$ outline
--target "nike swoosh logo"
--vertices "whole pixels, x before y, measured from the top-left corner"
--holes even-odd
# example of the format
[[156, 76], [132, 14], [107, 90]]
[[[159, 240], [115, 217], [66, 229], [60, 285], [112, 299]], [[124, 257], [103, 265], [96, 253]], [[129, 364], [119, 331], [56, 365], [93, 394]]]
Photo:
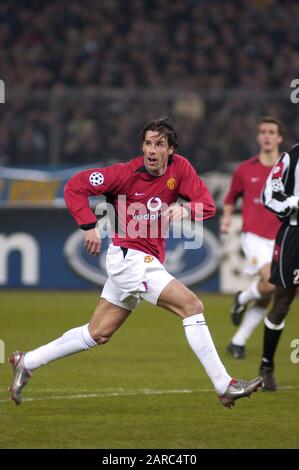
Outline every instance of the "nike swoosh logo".
[[244, 393], [245, 391], [245, 389], [244, 388], [240, 389], [240, 390], [235, 392], [235, 394], [240, 395]]
[[252, 177], [251, 180], [251, 182], [255, 182], [259, 181], [259, 177]]
[[135, 196], [141, 196], [145, 194], [146, 193], [141, 193], [135, 192]]

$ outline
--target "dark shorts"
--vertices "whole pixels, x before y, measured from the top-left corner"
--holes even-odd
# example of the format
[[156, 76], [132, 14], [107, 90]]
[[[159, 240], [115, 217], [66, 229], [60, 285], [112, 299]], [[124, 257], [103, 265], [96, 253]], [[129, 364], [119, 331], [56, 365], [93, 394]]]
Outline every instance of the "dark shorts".
[[280, 229], [276, 237], [271, 267], [271, 273], [270, 282], [275, 285], [285, 287], [290, 287], [299, 286], [299, 226], [294, 226], [283, 224]]

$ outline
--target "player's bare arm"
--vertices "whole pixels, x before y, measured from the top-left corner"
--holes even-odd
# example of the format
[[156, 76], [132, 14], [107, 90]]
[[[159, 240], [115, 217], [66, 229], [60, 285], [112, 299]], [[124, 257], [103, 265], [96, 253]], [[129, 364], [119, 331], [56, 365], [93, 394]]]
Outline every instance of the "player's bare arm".
[[94, 229], [87, 230], [84, 235], [84, 247], [89, 254], [93, 256], [95, 256], [99, 254], [101, 247], [101, 239], [98, 231], [97, 228], [92, 228]]
[[227, 234], [229, 231], [231, 225], [232, 219], [232, 215], [234, 210], [234, 206], [230, 204], [225, 204], [223, 210], [223, 214], [220, 225], [220, 230], [222, 234]]

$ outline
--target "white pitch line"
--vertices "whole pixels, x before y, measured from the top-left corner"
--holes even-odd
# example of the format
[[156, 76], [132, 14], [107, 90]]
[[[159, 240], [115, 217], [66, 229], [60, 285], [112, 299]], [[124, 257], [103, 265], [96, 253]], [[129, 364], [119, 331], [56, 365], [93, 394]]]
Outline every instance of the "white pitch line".
[[[33, 401], [60, 400], [67, 400], [95, 398], [102, 398], [145, 395], [150, 396], [156, 395], [179, 394], [206, 393], [214, 392], [214, 390], [209, 388], [204, 388], [200, 389], [184, 389], [162, 390], [140, 389], [133, 390], [117, 389], [114, 391], [106, 391], [90, 393], [80, 393], [69, 395], [57, 395], [38, 397], [32, 397], [24, 398], [24, 401], [30, 402]], [[299, 385], [289, 386], [288, 385], [279, 387], [279, 390], [289, 390], [298, 389]], [[44, 389], [45, 392], [57, 391], [57, 389]], [[7, 402], [7, 399], [1, 399], [0, 403]], [[63, 388], [62, 392], [67, 392], [69, 391]], [[40, 392], [43, 390], [35, 390]]]
[[[212, 389], [195, 389], [163, 390], [138, 389], [140, 390], [123, 390], [102, 392], [92, 393], [81, 393], [70, 395], [63, 395], [25, 398], [23, 401], [33, 401], [56, 400], [80, 399], [85, 398], [103, 398], [128, 396], [149, 395], [154, 395], [177, 394], [189, 394], [201, 392], [212, 392]], [[8, 401], [6, 400], [0, 399], [0, 403]], [[47, 391], [50, 392], [49, 388]]]

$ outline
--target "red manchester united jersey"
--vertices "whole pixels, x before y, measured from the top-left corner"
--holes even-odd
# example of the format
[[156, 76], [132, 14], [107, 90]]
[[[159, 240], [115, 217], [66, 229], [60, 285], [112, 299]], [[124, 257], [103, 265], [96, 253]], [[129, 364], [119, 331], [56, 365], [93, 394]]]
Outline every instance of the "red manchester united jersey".
[[261, 193], [265, 183], [273, 167], [263, 165], [260, 161], [257, 155], [240, 164], [236, 169], [232, 179], [230, 189], [224, 201], [225, 204], [234, 204], [239, 197], [243, 198], [242, 210], [243, 222], [243, 232], [250, 232], [269, 239], [274, 239], [280, 226], [280, 222], [275, 215], [265, 208], [261, 200]]
[[95, 223], [96, 218], [89, 205], [89, 195], [106, 195], [107, 202], [111, 204], [114, 209], [117, 219], [115, 230], [112, 239], [114, 245], [135, 249], [153, 255], [163, 262], [165, 255], [165, 237], [161, 228], [161, 217], [165, 208], [175, 202], [179, 196], [188, 202], [192, 220], [201, 220], [213, 217], [215, 213], [215, 204], [205, 184], [200, 178], [188, 160], [176, 153], [169, 158], [166, 172], [160, 176], [153, 176], [145, 169], [143, 155], [126, 163], [119, 163], [103, 168], [95, 168], [80, 172], [70, 179], [65, 187], [64, 195], [66, 204], [79, 226]]

